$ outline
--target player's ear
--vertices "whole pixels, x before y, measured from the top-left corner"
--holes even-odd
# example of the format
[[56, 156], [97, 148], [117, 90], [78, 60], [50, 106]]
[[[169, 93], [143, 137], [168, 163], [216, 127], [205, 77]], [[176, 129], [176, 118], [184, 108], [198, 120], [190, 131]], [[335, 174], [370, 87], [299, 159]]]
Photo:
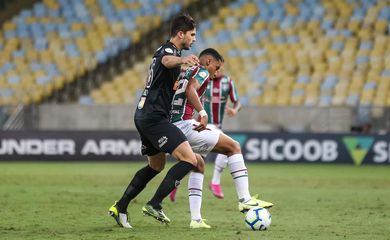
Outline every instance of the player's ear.
[[211, 63], [211, 58], [208, 58], [206, 62], [206, 66], [209, 66]]
[[184, 32], [183, 31], [179, 31], [177, 35], [180, 39], [183, 39], [184, 37]]

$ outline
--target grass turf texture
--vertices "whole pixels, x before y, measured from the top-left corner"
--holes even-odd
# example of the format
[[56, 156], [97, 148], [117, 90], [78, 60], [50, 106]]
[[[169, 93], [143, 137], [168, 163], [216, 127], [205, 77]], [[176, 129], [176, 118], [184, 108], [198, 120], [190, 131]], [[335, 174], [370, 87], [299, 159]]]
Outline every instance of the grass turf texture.
[[162, 225], [152, 218], [141, 215], [141, 206], [151, 197], [166, 171], [154, 179], [129, 207], [131, 222], [134, 229], [130, 230], [118, 228], [111, 217], [107, 216], [107, 210], [121, 195], [135, 171], [146, 163], [0, 163], [0, 239], [7, 239], [232, 239], [390, 239], [390, 168], [386, 166], [316, 165], [289, 164], [285, 165], [261, 164], [248, 164], [251, 194], [260, 193], [264, 200], [272, 201], [276, 205], [270, 211], [272, 215], [271, 229], [263, 232], [253, 232], [244, 226], [244, 215], [238, 212], [235, 189], [231, 178], [227, 170], [223, 175], [222, 184], [226, 199], [220, 200], [213, 197], [207, 186], [213, 169], [213, 164], [207, 164], [203, 195], [203, 217], [207, 219], [212, 229], [190, 230], [187, 191], [187, 177], [178, 190], [177, 201], [173, 204], [166, 198], [163, 206], [166, 213], [173, 221], [170, 227]]

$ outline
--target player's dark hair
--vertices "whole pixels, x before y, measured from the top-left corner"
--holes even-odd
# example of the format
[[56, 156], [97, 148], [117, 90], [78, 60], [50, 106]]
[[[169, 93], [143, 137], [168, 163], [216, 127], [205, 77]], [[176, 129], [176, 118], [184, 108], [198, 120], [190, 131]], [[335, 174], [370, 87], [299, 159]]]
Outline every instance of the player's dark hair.
[[200, 57], [204, 55], [208, 55], [212, 56], [217, 60], [223, 62], [224, 60], [223, 58], [218, 51], [213, 48], [206, 48], [208, 49], [204, 49], [200, 54], [199, 57]]
[[171, 37], [173, 37], [180, 31], [184, 32], [185, 33], [188, 31], [195, 29], [196, 25], [195, 21], [194, 20], [189, 14], [182, 14], [180, 15], [175, 17], [172, 22], [171, 25], [171, 32], [170, 30]]

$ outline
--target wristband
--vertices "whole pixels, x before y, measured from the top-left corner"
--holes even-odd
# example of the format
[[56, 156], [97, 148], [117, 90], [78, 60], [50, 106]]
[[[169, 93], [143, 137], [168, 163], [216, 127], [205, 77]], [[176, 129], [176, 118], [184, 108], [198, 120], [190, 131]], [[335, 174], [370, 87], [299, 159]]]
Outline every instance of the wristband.
[[203, 108], [200, 112], [199, 110], [199, 115], [202, 117], [207, 116], [207, 113]]

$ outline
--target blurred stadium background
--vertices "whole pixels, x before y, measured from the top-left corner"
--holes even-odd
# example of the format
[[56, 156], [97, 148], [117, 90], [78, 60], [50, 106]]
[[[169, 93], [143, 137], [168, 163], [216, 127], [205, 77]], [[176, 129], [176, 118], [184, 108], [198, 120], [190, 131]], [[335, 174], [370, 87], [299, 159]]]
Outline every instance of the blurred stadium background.
[[190, 12], [198, 22], [198, 32], [197, 41], [190, 53], [198, 54], [204, 47], [216, 47], [226, 58], [227, 71], [236, 81], [244, 108], [237, 119], [226, 119], [225, 130], [244, 130], [302, 132], [345, 132], [387, 133], [390, 128], [390, 4], [388, 0], [220, 0], [213, 1], [197, 0], [71, 0], [47, 0], [39, 1], [1, 0], [0, 11], [1, 30], [0, 37], [0, 122], [3, 129], [134, 129], [132, 118], [134, 102], [138, 99], [153, 51], [166, 39], [171, 17], [181, 12]]
[[225, 56], [227, 73], [236, 80], [241, 102], [245, 106], [236, 118], [226, 118], [224, 126], [225, 130], [239, 131], [311, 133], [346, 133], [387, 134], [390, 127], [390, 4], [388, 0], [220, 0], [213, 1], [199, 0], [170, 0], [47, 0], [39, 1], [7, 0], [1, 2], [0, 65], [0, 124], [4, 130], [135, 130], [132, 118], [135, 103], [140, 95], [151, 57], [156, 48], [168, 38], [169, 23], [172, 16], [181, 12], [187, 12], [194, 16], [198, 24], [197, 42], [189, 53], [197, 54], [206, 47], [215, 47]]
[[[242, 215], [237, 215], [235, 193], [228, 173], [223, 176], [222, 183], [227, 197], [223, 205], [208, 192], [204, 191], [204, 209], [214, 231], [196, 234], [187, 230], [187, 204], [165, 205], [175, 222], [170, 228], [160, 227], [138, 214], [142, 205], [152, 194], [161, 178], [156, 177], [129, 209], [136, 231], [130, 232], [116, 230], [113, 221], [105, 216], [106, 210], [122, 192], [130, 177], [144, 162], [113, 164], [114, 160], [140, 160], [140, 144], [133, 122], [133, 114], [154, 51], [167, 39], [170, 19], [178, 13], [189, 12], [197, 22], [197, 42], [187, 54], [197, 54], [206, 47], [214, 47], [222, 53], [226, 61], [226, 71], [236, 82], [243, 108], [235, 118], [225, 118], [224, 129], [241, 144], [251, 177], [251, 188], [277, 204], [272, 210], [273, 224], [271, 231], [262, 234], [268, 239], [389, 239], [389, 214], [390, 111], [390, 0], [41, 0], [0, 0], [0, 206], [0, 235], [5, 239], [126, 239], [130, 236], [136, 239], [200, 239], [256, 239], [259, 233], [244, 231]], [[252, 164], [248, 162], [315, 162], [348, 164]], [[184, 186], [178, 194], [178, 201], [184, 203], [188, 200]], [[17, 163], [13, 160], [66, 161], [54, 164], [50, 162]], [[105, 163], [66, 163], [67, 161], [110, 160]], [[206, 180], [210, 177], [214, 165], [207, 163]], [[371, 166], [355, 167], [351, 164], [371, 163]]]

